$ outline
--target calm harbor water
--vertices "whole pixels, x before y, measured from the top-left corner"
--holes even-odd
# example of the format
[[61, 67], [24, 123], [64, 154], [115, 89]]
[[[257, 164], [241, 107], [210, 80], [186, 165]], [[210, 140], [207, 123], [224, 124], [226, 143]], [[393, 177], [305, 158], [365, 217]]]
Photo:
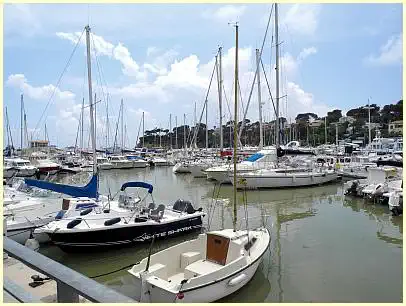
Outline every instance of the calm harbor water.
[[[352, 199], [343, 196], [342, 182], [318, 187], [298, 189], [247, 191], [248, 221], [250, 228], [264, 224], [270, 229], [272, 237], [271, 246], [257, 272], [251, 282], [239, 291], [219, 302], [402, 302], [402, 265], [403, 217], [393, 217], [385, 206], [369, 204], [360, 199]], [[100, 177], [100, 192], [107, 194], [109, 190], [114, 195], [125, 181], [143, 181], [151, 183], [154, 187], [153, 195], [156, 203], [171, 205], [179, 198], [191, 201], [195, 208], [200, 207], [212, 212], [205, 220], [206, 227], [213, 229], [232, 226], [231, 219], [232, 207], [214, 206], [213, 197], [228, 199], [232, 200], [232, 186], [223, 186], [219, 188], [212, 182], [186, 174], [182, 175], [173, 175], [171, 167], [105, 171]], [[43, 247], [39, 252], [88, 276], [99, 275], [134, 263], [147, 256], [148, 245], [144, 245], [92, 254], [67, 254], [53, 246]], [[131, 297], [132, 289], [129, 274], [124, 270], [97, 279], [97, 280]], [[185, 240], [194, 238], [198, 234], [189, 235], [155, 243], [153, 251], [155, 252]], [[245, 212], [242, 202], [243, 192], [239, 192], [240, 205], [238, 211], [239, 219], [244, 218]], [[75, 182], [86, 183], [89, 175], [84, 173], [74, 178]], [[64, 177], [65, 182], [73, 182], [73, 177]], [[244, 228], [247, 221], [243, 219], [239, 224]]]

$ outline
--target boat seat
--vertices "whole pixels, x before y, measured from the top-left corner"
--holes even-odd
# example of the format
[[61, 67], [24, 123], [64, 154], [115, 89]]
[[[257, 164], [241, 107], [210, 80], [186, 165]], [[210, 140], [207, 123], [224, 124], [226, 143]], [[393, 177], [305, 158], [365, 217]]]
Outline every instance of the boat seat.
[[216, 271], [222, 268], [224, 266], [205, 260], [199, 260], [187, 266], [184, 271], [185, 279], [188, 279], [202, 275], [211, 273]]
[[199, 252], [184, 252], [186, 253], [182, 253], [180, 257], [180, 265], [182, 270], [189, 265], [198, 260], [201, 259], [201, 253]]
[[160, 264], [161, 263], [157, 263], [149, 267], [148, 271], [150, 276], [154, 276], [160, 278], [164, 280], [167, 280], [168, 275], [167, 274], [167, 269], [166, 265]]
[[165, 205], [161, 204], [156, 209], [151, 211], [149, 215], [150, 218], [156, 221], [159, 221], [163, 217], [165, 209]]

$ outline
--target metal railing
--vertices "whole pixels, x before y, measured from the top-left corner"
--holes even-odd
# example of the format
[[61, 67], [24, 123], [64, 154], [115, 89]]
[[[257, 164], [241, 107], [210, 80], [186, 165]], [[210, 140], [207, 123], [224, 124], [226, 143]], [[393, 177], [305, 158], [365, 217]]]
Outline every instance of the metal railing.
[[[14, 241], [7, 237], [3, 237], [3, 250], [10, 256], [22, 262], [22, 263], [56, 281], [57, 285], [57, 303], [75, 303], [79, 302], [79, 295], [92, 302], [113, 303], [134, 303], [136, 301], [81, 274], [63, 265]], [[6, 277], [5, 276], [3, 286], [4, 292], [11, 296], [19, 302], [38, 302], [38, 298], [32, 297], [29, 293]]]

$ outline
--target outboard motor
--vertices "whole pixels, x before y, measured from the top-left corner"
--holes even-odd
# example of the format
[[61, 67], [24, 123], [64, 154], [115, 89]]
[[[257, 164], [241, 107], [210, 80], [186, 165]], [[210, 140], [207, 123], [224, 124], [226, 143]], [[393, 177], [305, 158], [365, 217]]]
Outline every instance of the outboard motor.
[[346, 195], [356, 196], [357, 195], [357, 191], [358, 183], [360, 183], [356, 180], [357, 181], [353, 181], [350, 188], [346, 190]]
[[190, 201], [180, 199], [176, 201], [173, 206], [173, 210], [174, 210], [182, 212], [187, 212], [188, 214], [192, 214], [196, 212], [197, 211], [201, 211], [202, 209], [200, 208], [197, 210], [193, 207]]

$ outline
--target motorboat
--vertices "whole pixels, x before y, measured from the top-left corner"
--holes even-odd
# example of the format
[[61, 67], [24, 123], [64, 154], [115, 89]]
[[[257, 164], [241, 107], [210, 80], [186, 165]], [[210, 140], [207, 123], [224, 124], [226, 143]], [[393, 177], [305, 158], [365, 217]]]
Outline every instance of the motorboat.
[[[179, 200], [174, 203], [173, 207], [167, 207], [162, 204], [156, 206], [154, 202], [150, 203], [146, 206], [146, 195], [141, 202], [125, 207], [111, 207], [98, 214], [88, 214], [77, 217], [68, 217], [54, 221], [42, 227], [35, 230], [35, 234], [46, 233], [52, 242], [66, 252], [73, 252], [105, 250], [105, 248], [121, 247], [151, 240], [153, 235], [157, 235], [164, 238], [202, 229], [202, 219], [205, 215], [201, 208], [196, 210], [190, 202]], [[153, 186], [143, 182], [128, 182], [122, 185], [120, 191], [124, 193], [127, 187], [138, 187], [148, 189], [148, 194], [152, 197]], [[125, 194], [121, 193], [122, 199], [126, 198]]]
[[110, 156], [109, 159], [110, 163], [113, 165], [113, 169], [129, 169], [134, 167], [133, 165], [133, 161], [129, 160], [123, 156], [116, 155], [114, 156]]
[[40, 174], [53, 175], [54, 175], [60, 171], [61, 167], [61, 165], [50, 160], [48, 158], [46, 154], [42, 152], [34, 152], [30, 155], [29, 159], [34, 166], [38, 168]]
[[[250, 156], [243, 161], [237, 164], [237, 173], [250, 172], [261, 169], [273, 164], [277, 161], [277, 155], [275, 147], [267, 147]], [[205, 170], [208, 179], [215, 180], [222, 183], [231, 183], [229, 176], [233, 172], [233, 168], [232, 163], [228, 162], [226, 165], [211, 167]]]
[[30, 161], [25, 159], [19, 158], [13, 158], [11, 159], [6, 159], [6, 167], [11, 168], [13, 168], [17, 170], [15, 176], [20, 177], [28, 177], [32, 176], [36, 174], [38, 170], [35, 166], [31, 165]]
[[103, 157], [97, 157], [97, 165], [98, 169], [103, 170], [108, 170], [113, 168], [114, 167], [112, 163], [109, 162], [107, 158]]

